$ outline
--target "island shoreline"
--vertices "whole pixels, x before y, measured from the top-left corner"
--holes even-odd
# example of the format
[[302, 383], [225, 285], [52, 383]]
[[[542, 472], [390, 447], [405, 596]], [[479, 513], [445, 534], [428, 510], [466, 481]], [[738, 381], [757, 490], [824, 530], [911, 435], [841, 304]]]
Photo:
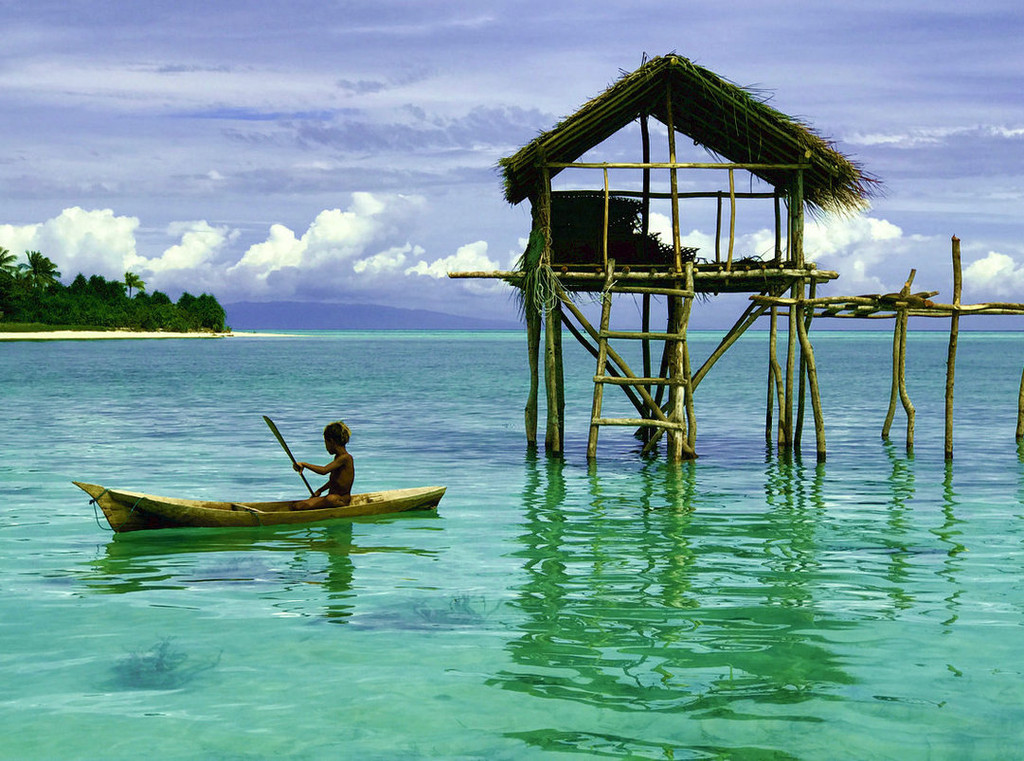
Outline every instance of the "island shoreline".
[[120, 330], [101, 331], [81, 330], [28, 331], [24, 332], [4, 332], [0, 328], [0, 342], [15, 341], [92, 340], [168, 339], [214, 339], [240, 337], [282, 337], [292, 335], [285, 333], [228, 332], [222, 333], [200, 332], [142, 331]]

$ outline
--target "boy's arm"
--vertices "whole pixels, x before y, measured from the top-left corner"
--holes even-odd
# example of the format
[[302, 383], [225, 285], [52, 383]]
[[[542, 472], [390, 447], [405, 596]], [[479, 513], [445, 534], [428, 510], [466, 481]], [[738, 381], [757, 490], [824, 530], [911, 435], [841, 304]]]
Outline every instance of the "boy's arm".
[[343, 456], [339, 456], [326, 465], [322, 466], [304, 462], [296, 463], [302, 468], [306, 468], [320, 475], [329, 475], [335, 470], [344, 465], [347, 459]]

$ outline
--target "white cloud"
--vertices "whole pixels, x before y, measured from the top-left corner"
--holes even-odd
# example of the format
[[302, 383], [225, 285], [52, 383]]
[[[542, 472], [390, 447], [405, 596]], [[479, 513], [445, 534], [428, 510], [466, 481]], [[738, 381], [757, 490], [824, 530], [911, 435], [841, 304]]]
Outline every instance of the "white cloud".
[[[379, 271], [406, 246], [413, 250], [406, 240], [397, 246], [387, 245], [405, 226], [408, 219], [424, 202], [421, 198], [409, 196], [377, 196], [363, 191], [352, 194], [352, 202], [347, 210], [334, 209], [321, 211], [300, 238], [285, 225], [276, 224], [271, 226], [267, 240], [251, 246], [237, 263], [227, 270], [228, 275], [247, 279], [255, 284], [265, 283], [272, 274], [290, 268], [301, 268], [313, 274], [311, 279], [334, 281], [352, 272], [372, 274]], [[366, 257], [367, 252], [383, 244], [384, 252]]]
[[137, 217], [117, 216], [109, 209], [87, 211], [79, 207], [71, 207], [46, 222], [22, 226], [0, 225], [0, 244], [18, 255], [28, 250], [39, 250], [54, 262], [65, 277], [72, 277], [79, 272], [101, 275], [108, 278], [120, 278], [128, 267], [137, 260], [135, 235], [140, 223]]
[[300, 264], [305, 245], [297, 238], [292, 230], [282, 224], [274, 224], [270, 226], [268, 240], [251, 246], [237, 263], [227, 271], [229, 275], [242, 268], [248, 268], [254, 271], [256, 277], [263, 279], [273, 270]]
[[[881, 292], [892, 288], [885, 284], [898, 281], [901, 286], [916, 256], [913, 252], [921, 250], [928, 259], [933, 259], [931, 248], [936, 243], [930, 239], [904, 236], [902, 229], [888, 221], [862, 214], [853, 216], [830, 215], [820, 218], [810, 218], [805, 221], [804, 249], [807, 260], [816, 262], [820, 268], [839, 271], [841, 278], [832, 288], [848, 292]], [[737, 236], [733, 251], [742, 255], [753, 255], [765, 258], [772, 256], [775, 246], [774, 230], [761, 229]], [[681, 235], [681, 245], [699, 248], [699, 257], [714, 258], [715, 236], [698, 228]], [[649, 227], [666, 242], [671, 241], [671, 221], [665, 214], [653, 213]], [[728, 246], [727, 231], [720, 242], [723, 258]]]
[[966, 135], [973, 138], [988, 137], [1012, 140], [1024, 137], [1024, 128], [992, 124], [994, 125], [954, 126], [923, 129], [915, 129], [904, 132], [876, 133], [853, 133], [845, 138], [844, 142], [855, 145], [872, 146], [882, 145], [900, 148], [915, 148], [923, 146], [939, 145], [953, 138]]
[[405, 270], [405, 274], [413, 274], [427, 276], [437, 279], [445, 278], [449, 272], [464, 271], [494, 271], [500, 269], [500, 265], [487, 256], [488, 243], [482, 240], [459, 247], [455, 254], [438, 259], [430, 263], [421, 261]]
[[973, 262], [963, 270], [963, 278], [965, 287], [998, 297], [1020, 299], [1024, 290], [1024, 265], [1020, 265], [1008, 255], [991, 250], [984, 258]]
[[394, 247], [353, 263], [353, 271], [358, 274], [376, 275], [378, 274], [395, 272], [403, 267], [408, 259], [408, 254], [420, 256], [426, 253], [422, 247], [408, 244], [401, 247]]
[[174, 270], [195, 270], [210, 263], [216, 254], [230, 241], [237, 237], [238, 233], [227, 227], [214, 227], [205, 221], [176, 222], [168, 228], [168, 234], [180, 238], [181, 242], [168, 248], [160, 257], [152, 259], [138, 258], [132, 265], [154, 274]]

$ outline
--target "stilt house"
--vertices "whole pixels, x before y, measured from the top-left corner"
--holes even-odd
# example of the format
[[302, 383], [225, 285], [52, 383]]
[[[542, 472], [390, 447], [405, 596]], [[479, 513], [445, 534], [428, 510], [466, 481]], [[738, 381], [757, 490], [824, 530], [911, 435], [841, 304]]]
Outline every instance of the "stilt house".
[[[686, 339], [693, 299], [733, 291], [773, 298], [788, 292], [795, 300], [837, 275], [805, 259], [803, 237], [805, 209], [846, 213], [863, 208], [875, 181], [805, 125], [767, 105], [762, 98], [675, 54], [651, 59], [513, 155], [501, 160], [507, 200], [514, 205], [528, 200], [532, 208], [530, 242], [516, 271], [451, 273], [453, 277], [503, 278], [520, 290], [527, 324], [531, 386], [526, 412], [527, 440], [536, 442], [539, 370], [543, 363], [547, 414], [545, 442], [548, 451], [562, 452], [564, 436], [564, 402], [561, 340], [563, 324], [597, 359], [588, 453], [595, 457], [599, 430], [605, 426], [630, 426], [652, 449], [666, 433], [670, 460], [696, 457], [693, 393], [712, 365], [759, 316], [771, 311], [774, 385], [779, 389], [779, 444], [792, 446], [796, 343], [807, 339], [796, 309], [790, 309], [786, 368], [774, 360], [775, 305], [752, 301], [704, 364], [693, 372]], [[774, 230], [774, 243], [757, 252], [737, 252], [737, 206], [746, 214], [759, 214], [758, 229]], [[640, 330], [612, 330], [613, 296], [626, 293], [643, 302]], [[610, 418], [601, 413], [605, 386], [621, 387], [637, 410], [636, 417]], [[683, 221], [689, 229], [715, 230], [713, 251], [681, 244]], [[576, 303], [580, 293], [599, 294], [602, 310], [599, 326], [593, 326]], [[639, 341], [642, 367], [635, 372], [614, 346]], [[652, 161], [651, 126], [668, 139]], [[652, 302], [666, 323], [663, 331], [651, 330]], [[592, 155], [610, 145], [614, 160], [591, 160]], [[692, 154], [697, 145], [701, 161], [683, 160], [677, 143]], [[661, 222], [662, 235], [652, 232], [653, 222]]]

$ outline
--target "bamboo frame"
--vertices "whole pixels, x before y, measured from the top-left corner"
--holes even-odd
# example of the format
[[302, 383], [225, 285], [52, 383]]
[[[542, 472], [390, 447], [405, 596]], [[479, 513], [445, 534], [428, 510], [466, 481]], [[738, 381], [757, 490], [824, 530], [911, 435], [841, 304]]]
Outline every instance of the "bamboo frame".
[[[798, 277], [813, 278], [820, 282], [837, 279], [840, 275], [834, 271], [816, 269], [812, 271], [790, 267], [775, 268], [767, 266], [748, 269], [735, 269], [727, 273], [714, 265], [694, 265], [694, 283], [704, 284], [744, 280], [752, 277], [790, 279]], [[448, 273], [448, 277], [454, 279], [499, 279], [508, 281], [514, 285], [525, 277], [523, 272], [511, 270], [499, 271], [469, 271]], [[676, 281], [680, 278], [677, 272], [626, 272], [621, 270], [615, 274], [617, 281], [639, 281], [643, 282]], [[568, 281], [582, 281], [599, 285], [603, 277], [603, 273], [595, 270], [565, 270], [560, 273], [561, 279]], [[1016, 305], [989, 305], [1001, 308]], [[1024, 304], [1020, 308], [1024, 312]], [[842, 297], [855, 299], [856, 297]]]
[[782, 163], [778, 164], [764, 163], [706, 162], [676, 162], [670, 158], [670, 162], [548, 162], [544, 165], [553, 169], [579, 168], [586, 169], [716, 169], [725, 170], [734, 169], [750, 171], [781, 170], [805, 170], [814, 168], [810, 163]]
[[[633, 392], [631, 386], [635, 385], [633, 381], [622, 376], [615, 366], [606, 364], [606, 375], [601, 379], [605, 383], [622, 386], [625, 394], [640, 415], [644, 415], [647, 408], [643, 401]], [[563, 311], [561, 315], [563, 325], [577, 340], [584, 349], [588, 351], [595, 360], [599, 357], [598, 348], [589, 341], [572, 322]], [[599, 377], [595, 375], [595, 381]]]
[[[551, 266], [551, 178], [563, 169], [601, 169], [605, 188], [601, 270], [568, 264], [554, 278], [555, 299], [526, 315], [531, 381], [525, 416], [528, 443], [536, 444], [540, 332], [543, 321], [545, 386], [547, 402], [546, 447], [560, 454], [564, 446], [564, 372], [562, 354], [562, 324], [598, 359], [588, 457], [595, 456], [599, 425], [639, 425], [650, 436], [643, 450], [648, 452], [663, 432], [669, 431], [669, 459], [693, 456], [696, 428], [692, 395], [714, 365], [759, 317], [771, 312], [765, 419], [765, 441], [770, 445], [775, 422], [779, 449], [800, 449], [807, 396], [813, 412], [818, 460], [825, 459], [825, 434], [811, 330], [814, 318], [894, 319], [892, 387], [882, 438], [888, 437], [898, 397], [907, 413], [907, 450], [912, 452], [915, 414], [905, 383], [909, 317], [950, 318], [945, 397], [945, 457], [952, 460], [955, 363], [961, 314], [1024, 314], [1024, 304], [996, 303], [961, 305], [960, 240], [952, 237], [954, 297], [949, 305], [930, 301], [934, 293], [910, 293], [913, 271], [900, 293], [818, 299], [815, 286], [839, 276], [804, 262], [805, 208], [854, 209], [864, 202], [874, 181], [806, 130], [788, 131], [789, 122], [742, 99], [722, 82], [715, 86], [713, 99], [685, 75], [700, 72], [700, 83], [715, 82], [709, 74], [674, 56], [658, 63], [656, 82], [650, 69], [629, 78], [501, 164], [505, 172], [506, 198], [515, 204], [530, 196], [535, 206], [535, 225], [544, 231], [543, 265]], [[643, 170], [643, 191], [621, 191], [617, 195], [642, 197], [642, 266], [654, 271], [617, 273], [618, 287], [611, 280], [615, 266], [609, 229], [611, 185], [610, 171]], [[688, 334], [694, 294], [724, 291], [759, 292], [696, 373], [691, 369]], [[750, 267], [735, 263], [738, 198], [772, 198], [775, 212], [774, 266]], [[715, 268], [682, 262], [680, 203], [683, 198], [715, 198]], [[566, 160], [583, 155], [587, 141], [636, 118], [640, 114], [643, 162], [591, 162]], [[792, 163], [680, 162], [676, 150], [676, 122], [692, 122], [710, 131], [699, 135], [721, 155], [782, 160]], [[659, 270], [647, 257], [651, 198], [670, 198], [674, 262]], [[641, 330], [610, 330], [610, 313], [615, 292], [635, 292], [644, 298]], [[729, 192], [679, 192], [679, 170], [727, 170]], [[601, 413], [604, 384], [623, 387], [641, 418], [605, 418]], [[757, 115], [758, 143], [740, 141], [742, 124], [709, 120], [710, 111], [731, 105]], [[570, 300], [566, 291], [601, 291], [602, 315], [599, 329], [594, 329]], [[609, 344], [610, 339], [642, 340], [643, 373], [637, 377]], [[651, 162], [649, 113], [667, 124], [668, 162]], [[737, 193], [735, 171], [749, 171], [774, 187], [772, 193]], [[651, 297], [667, 296], [668, 318], [665, 333], [651, 331]], [[516, 286], [524, 284], [524, 272], [472, 272], [451, 276], [500, 278]], [[779, 364], [778, 328], [780, 315], [788, 318], [786, 372]], [[669, 170], [670, 192], [651, 193], [651, 170]], [[1024, 441], [1024, 371], [1019, 387], [1016, 438]], [[661, 368], [652, 373], [651, 342], [664, 341]], [[729, 199], [728, 249], [723, 251], [725, 197]], [[562, 310], [568, 310], [597, 345], [595, 349]], [[687, 88], [685, 104], [677, 97], [680, 87]], [[670, 399], [664, 409], [660, 403], [667, 387]], [[709, 112], [693, 113], [693, 102]], [[781, 204], [787, 204], [784, 229]]]
[[[595, 341], [599, 340], [599, 333], [590, 323], [557, 281], [554, 285], [556, 296], [570, 312], [580, 325], [590, 336]], [[643, 424], [654, 425], [656, 421], [669, 422], [668, 418], [654, 401], [641, 383], [634, 386], [644, 402], [650, 407], [654, 417]], [[616, 364], [623, 377], [636, 381], [638, 377], [631, 369], [628, 364], [612, 347], [607, 346], [607, 358]], [[691, 451], [687, 455], [694, 458], [696, 454]]]
[[716, 348], [698, 370], [693, 374], [692, 383], [694, 390], [698, 387], [701, 381], [714, 365], [725, 353], [768, 308], [766, 305], [759, 305], [751, 303], [727, 332]]
[[[676, 195], [680, 199], [710, 199], [715, 198], [721, 200], [729, 197], [728, 191], [718, 190], [711, 191], [681, 191]], [[771, 199], [775, 197], [775, 192], [749, 192], [737, 191], [734, 196], [738, 199]], [[621, 189], [612, 192], [618, 197], [643, 198], [643, 191], [633, 191]], [[666, 200], [671, 198], [671, 192], [655, 192], [649, 194], [649, 198]]]

